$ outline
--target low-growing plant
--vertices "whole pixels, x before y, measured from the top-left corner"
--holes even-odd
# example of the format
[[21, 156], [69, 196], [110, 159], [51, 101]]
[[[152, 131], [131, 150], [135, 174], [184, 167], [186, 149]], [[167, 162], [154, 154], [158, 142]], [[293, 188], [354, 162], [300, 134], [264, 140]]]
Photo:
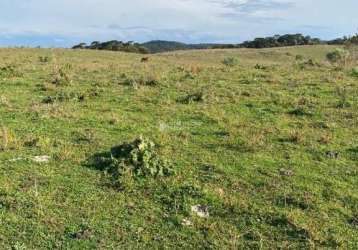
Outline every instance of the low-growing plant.
[[8, 132], [5, 126], [2, 125], [1, 128], [1, 140], [0, 151], [3, 151], [7, 149], [9, 139], [8, 138]]
[[266, 70], [267, 68], [268, 67], [260, 64], [256, 64], [254, 68], [258, 70]]
[[51, 104], [57, 102], [75, 101], [80, 102], [85, 100], [85, 94], [76, 92], [71, 92], [61, 91], [52, 96], [48, 96], [43, 99], [42, 102], [42, 103]]
[[236, 66], [238, 63], [238, 59], [237, 59], [233, 57], [229, 57], [225, 58], [222, 62], [225, 66], [232, 67]]
[[111, 174], [115, 183], [121, 183], [122, 177], [126, 176], [130, 176], [133, 178], [142, 178], [151, 177], [155, 178], [168, 176], [173, 174], [172, 164], [167, 160], [159, 156], [155, 143], [147, 138], [140, 137], [129, 143], [124, 143], [110, 149], [110, 153], [94, 158], [96, 167]]
[[51, 82], [56, 85], [68, 85], [72, 83], [72, 79], [71, 72], [72, 68], [71, 64], [66, 64], [62, 66], [55, 65], [54, 71], [52, 75], [52, 80]]
[[188, 95], [177, 99], [177, 103], [178, 102], [185, 104], [188, 104], [196, 102], [203, 102], [205, 98], [203, 93], [201, 92], [196, 92], [198, 93], [190, 94]]
[[51, 61], [51, 58], [48, 56], [39, 56], [39, 61], [42, 63], [47, 63]]
[[17, 70], [17, 69], [15, 65], [9, 64], [11, 65], [5, 65], [7, 66], [0, 67], [0, 77], [5, 78], [21, 77], [23, 74]]
[[130, 171], [134, 177], [145, 177], [149, 176], [154, 177], [159, 177], [171, 175], [172, 169], [171, 165], [168, 160], [160, 158], [157, 152], [155, 143], [148, 139], [140, 137], [129, 143], [126, 143], [116, 146], [111, 149], [112, 163], [111, 165], [120, 173], [124, 171]]
[[121, 78], [122, 78], [120, 82], [121, 84], [131, 86], [135, 88], [137, 88], [140, 86], [156, 86], [160, 84], [160, 80], [159, 77], [153, 74], [149, 74], [151, 75], [140, 76], [128, 77], [130, 76], [122, 75]]
[[358, 79], [358, 67], [356, 67], [352, 69], [351, 72], [351, 76], [353, 77], [357, 77]]
[[304, 56], [299, 54], [297, 55], [296, 55], [295, 59], [298, 61], [300, 61], [304, 59]]
[[334, 51], [327, 53], [326, 57], [329, 62], [338, 66], [345, 66], [350, 55], [350, 52], [347, 50], [340, 48], [336, 48]]
[[4, 96], [0, 95], [0, 108], [1, 106], [6, 107], [11, 107], [11, 105], [7, 98]]
[[350, 107], [351, 105], [348, 99], [348, 92], [346, 88], [344, 87], [339, 87], [335, 89], [339, 99], [337, 106], [337, 108], [343, 108]]

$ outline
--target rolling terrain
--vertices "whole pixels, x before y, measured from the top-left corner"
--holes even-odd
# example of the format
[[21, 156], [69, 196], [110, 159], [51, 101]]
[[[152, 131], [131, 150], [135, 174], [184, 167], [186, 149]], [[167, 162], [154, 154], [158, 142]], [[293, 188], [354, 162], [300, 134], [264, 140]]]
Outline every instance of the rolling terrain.
[[240, 49], [178, 51], [151, 55], [144, 63], [141, 55], [107, 51], [52, 49], [0, 49], [0, 249], [6, 249], [180, 249], [356, 249], [358, 245], [358, 77], [350, 71], [356, 64], [342, 69], [327, 62], [326, 56], [335, 46], [321, 45], [256, 50]]

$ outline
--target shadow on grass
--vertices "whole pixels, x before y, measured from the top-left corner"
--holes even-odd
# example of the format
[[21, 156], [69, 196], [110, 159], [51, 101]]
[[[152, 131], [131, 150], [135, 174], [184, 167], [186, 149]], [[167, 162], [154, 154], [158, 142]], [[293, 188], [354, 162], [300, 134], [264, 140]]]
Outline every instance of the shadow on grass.
[[111, 157], [112, 157], [111, 153], [109, 152], [99, 152], [101, 153], [97, 153], [89, 157], [86, 161], [84, 165], [89, 168], [100, 171], [106, 171], [110, 168], [112, 161]]

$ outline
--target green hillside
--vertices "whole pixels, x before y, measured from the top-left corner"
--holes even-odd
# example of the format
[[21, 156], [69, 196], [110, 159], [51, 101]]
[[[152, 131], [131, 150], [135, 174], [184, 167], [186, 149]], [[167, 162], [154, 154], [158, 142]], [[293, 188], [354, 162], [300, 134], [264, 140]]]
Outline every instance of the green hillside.
[[302, 46], [298, 47], [253, 50], [249, 49], [182, 51], [151, 55], [146, 63], [141, 62], [142, 55], [117, 52], [88, 50], [36, 49], [0, 49], [0, 249], [356, 249], [358, 245], [358, 174], [358, 65], [356, 60], [346, 61], [345, 65], [327, 62], [326, 54], [336, 48], [331, 46]]

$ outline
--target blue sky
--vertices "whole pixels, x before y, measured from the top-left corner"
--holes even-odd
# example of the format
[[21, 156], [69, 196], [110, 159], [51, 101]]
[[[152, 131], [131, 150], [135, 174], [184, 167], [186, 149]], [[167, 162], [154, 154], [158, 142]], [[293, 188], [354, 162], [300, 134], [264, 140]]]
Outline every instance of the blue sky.
[[192, 43], [209, 42], [235, 43], [261, 36], [288, 33], [302, 33], [325, 39], [329, 39], [352, 34], [358, 32], [358, 0], [60, 0], [0, 0], [0, 46], [20, 46], [67, 47], [83, 41], [88, 42], [95, 40], [104, 41], [114, 39], [127, 41], [131, 40], [140, 42], [157, 39], [168, 40], [173, 40]]

